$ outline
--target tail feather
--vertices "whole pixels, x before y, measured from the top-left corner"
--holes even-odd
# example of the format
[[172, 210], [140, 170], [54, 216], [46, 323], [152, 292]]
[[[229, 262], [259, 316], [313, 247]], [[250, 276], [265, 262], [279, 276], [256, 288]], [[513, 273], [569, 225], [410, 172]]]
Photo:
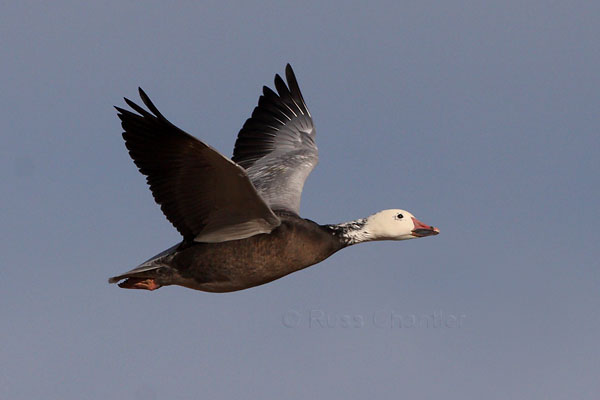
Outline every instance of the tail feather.
[[143, 265], [138, 267], [123, 274], [109, 278], [108, 283], [112, 284], [120, 281], [127, 278], [151, 278], [156, 276], [156, 270], [162, 266], [159, 265]]
[[[165, 265], [158, 264], [159, 259], [174, 253], [182, 243], [181, 242], [158, 254], [146, 261], [137, 267], [123, 274], [109, 278], [107, 283], [112, 284], [117, 283], [122, 280], [126, 280], [131, 279], [128, 284], [128, 281], [123, 282], [118, 286], [127, 288], [132, 287], [129, 285], [136, 285], [145, 280], [152, 280], [158, 276], [157, 270]], [[134, 287], [138, 289], [143, 287]], [[153, 288], [148, 290], [154, 290]]]

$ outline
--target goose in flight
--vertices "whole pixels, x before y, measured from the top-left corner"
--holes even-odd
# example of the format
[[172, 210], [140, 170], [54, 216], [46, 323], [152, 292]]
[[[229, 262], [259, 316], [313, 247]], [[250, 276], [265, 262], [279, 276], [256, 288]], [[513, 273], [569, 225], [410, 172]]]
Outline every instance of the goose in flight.
[[139, 94], [147, 110], [126, 98], [126, 103], [134, 112], [117, 107], [126, 146], [132, 159], [146, 179], [154, 198], [167, 218], [184, 238], [181, 242], [151, 258], [134, 269], [108, 280], [124, 288], [154, 290], [166, 285], [176, 285], [208, 292], [230, 292], [261, 285], [322, 261], [344, 247], [367, 241], [412, 239], [439, 234], [439, 229], [422, 223], [409, 212], [401, 209], [384, 210], [368, 217], [340, 224], [321, 225], [299, 216], [301, 194], [304, 182], [319, 160], [315, 139], [316, 133], [311, 115], [301, 93], [293, 70], [288, 63], [285, 70], [287, 85], [278, 74], [274, 81], [276, 92], [265, 86], [255, 109], [238, 134], [232, 158], [227, 158], [211, 147], [175, 126], [162, 115], [140, 87]]

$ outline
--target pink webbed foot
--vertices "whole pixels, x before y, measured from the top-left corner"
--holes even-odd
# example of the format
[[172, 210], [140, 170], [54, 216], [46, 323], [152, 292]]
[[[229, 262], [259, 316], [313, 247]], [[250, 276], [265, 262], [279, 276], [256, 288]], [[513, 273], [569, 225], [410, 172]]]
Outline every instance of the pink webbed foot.
[[133, 289], [141, 289], [153, 291], [161, 287], [161, 285], [157, 284], [154, 279], [150, 278], [142, 279], [144, 278], [127, 278], [127, 279], [118, 285], [118, 286], [122, 288]]

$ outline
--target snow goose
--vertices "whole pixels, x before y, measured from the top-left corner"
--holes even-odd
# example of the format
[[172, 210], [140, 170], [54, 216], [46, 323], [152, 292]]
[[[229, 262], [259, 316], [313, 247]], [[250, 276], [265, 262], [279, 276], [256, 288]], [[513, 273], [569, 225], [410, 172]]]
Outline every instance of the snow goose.
[[340, 224], [321, 225], [299, 216], [301, 193], [305, 180], [318, 162], [314, 125], [292, 69], [288, 63], [285, 72], [287, 83], [277, 74], [274, 82], [277, 93], [265, 86], [257, 106], [238, 134], [232, 159], [225, 157], [214, 149], [173, 125], [161, 114], [141, 88], [139, 94], [147, 110], [127, 99], [125, 101], [136, 113], [115, 106], [124, 130], [123, 137], [131, 158], [147, 180], [154, 198], [167, 218], [184, 237], [181, 242], [146, 261], [133, 270], [108, 279], [123, 288], [154, 290], [166, 285], [176, 285], [209, 292], [230, 292], [260, 285], [320, 262], [344, 247], [367, 241], [382, 240], [401, 240], [437, 235], [440, 230], [421, 222], [408, 211], [396, 209], [382, 211], [368, 217]]

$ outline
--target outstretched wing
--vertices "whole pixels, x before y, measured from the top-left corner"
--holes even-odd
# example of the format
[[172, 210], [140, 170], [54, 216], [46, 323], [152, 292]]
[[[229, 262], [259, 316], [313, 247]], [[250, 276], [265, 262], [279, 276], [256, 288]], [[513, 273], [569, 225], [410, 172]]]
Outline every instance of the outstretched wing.
[[170, 123], [157, 109], [143, 91], [139, 89], [140, 96], [149, 112], [126, 98], [125, 102], [138, 114], [116, 107], [124, 131], [123, 136], [130, 155], [142, 174], [146, 175], [152, 194], [167, 218], [183, 236], [185, 240], [193, 240], [201, 242], [219, 242], [245, 238], [261, 233], [268, 233], [280, 224], [280, 220], [272, 211], [258, 194], [243, 168], [233, 162], [202, 142]]
[[279, 75], [274, 76], [277, 93], [265, 86], [257, 106], [238, 134], [232, 159], [244, 168], [259, 194], [273, 210], [287, 210], [299, 215], [301, 194], [305, 180], [318, 162], [318, 150], [315, 144], [316, 133], [310, 113], [303, 98], [291, 66], [287, 64], [286, 71], [287, 86]]

